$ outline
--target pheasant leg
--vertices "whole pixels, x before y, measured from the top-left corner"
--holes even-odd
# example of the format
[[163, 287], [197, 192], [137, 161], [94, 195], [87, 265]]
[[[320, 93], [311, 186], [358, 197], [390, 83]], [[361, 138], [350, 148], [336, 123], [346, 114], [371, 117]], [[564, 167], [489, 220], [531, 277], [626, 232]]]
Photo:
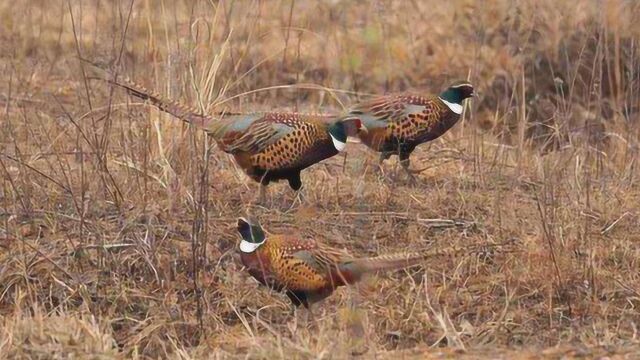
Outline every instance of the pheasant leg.
[[404, 153], [400, 153], [399, 157], [400, 163], [400, 164], [409, 177], [411, 183], [415, 185], [417, 182], [417, 180], [413, 173], [409, 168], [410, 164], [409, 154]]
[[391, 154], [392, 153], [386, 152], [381, 152], [378, 160], [376, 173], [377, 173], [379, 177], [383, 178], [385, 175], [383, 164], [384, 161], [390, 158]]

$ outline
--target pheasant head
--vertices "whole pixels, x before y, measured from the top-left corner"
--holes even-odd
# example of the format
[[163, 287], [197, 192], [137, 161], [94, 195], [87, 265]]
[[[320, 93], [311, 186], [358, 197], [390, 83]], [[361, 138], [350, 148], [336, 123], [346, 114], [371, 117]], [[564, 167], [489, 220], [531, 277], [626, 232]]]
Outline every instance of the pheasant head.
[[340, 119], [334, 122], [328, 126], [328, 131], [333, 143], [334, 147], [339, 151], [343, 151], [346, 145], [347, 137], [356, 137], [360, 131], [367, 131], [360, 119], [356, 118], [349, 119]]
[[439, 95], [440, 100], [442, 100], [454, 113], [458, 114], [462, 114], [462, 101], [473, 96], [474, 96], [474, 89], [472, 85], [468, 82], [464, 81], [459, 81], [454, 83]]

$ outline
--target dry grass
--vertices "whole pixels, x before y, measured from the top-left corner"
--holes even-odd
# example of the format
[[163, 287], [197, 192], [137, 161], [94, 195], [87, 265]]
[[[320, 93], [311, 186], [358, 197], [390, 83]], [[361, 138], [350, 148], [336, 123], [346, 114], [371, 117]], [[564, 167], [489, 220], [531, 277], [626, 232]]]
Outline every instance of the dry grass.
[[[640, 4], [633, 1], [403, 1], [356, 2], [346, 1], [134, 1], [41, 1], [0, 3], [0, 69], [4, 75], [0, 87], [0, 314], [0, 357], [158, 357], [343, 358], [362, 353], [365, 358], [482, 357], [640, 356], [638, 332], [640, 321], [640, 196], [638, 161], [640, 129]], [[271, 187], [272, 208], [259, 210], [262, 222], [269, 230], [293, 229], [362, 255], [400, 251], [407, 248], [515, 240], [522, 252], [488, 258], [441, 259], [421, 268], [372, 278], [357, 288], [342, 290], [316, 308], [317, 328], [295, 324], [285, 298], [256, 285], [233, 256], [237, 238], [233, 225], [255, 195], [256, 187], [204, 135], [89, 78], [77, 54], [107, 64], [152, 88], [204, 109], [337, 111], [368, 94], [402, 90], [437, 91], [454, 79], [469, 77], [481, 95], [468, 106], [464, 120], [441, 139], [416, 150], [412, 166], [423, 169], [418, 187], [407, 185], [394, 160], [385, 164], [383, 177], [373, 167], [377, 156], [356, 143], [346, 153], [303, 172], [307, 203], [289, 210], [293, 195], [284, 183]], [[433, 219], [458, 219], [460, 226], [433, 227]]]

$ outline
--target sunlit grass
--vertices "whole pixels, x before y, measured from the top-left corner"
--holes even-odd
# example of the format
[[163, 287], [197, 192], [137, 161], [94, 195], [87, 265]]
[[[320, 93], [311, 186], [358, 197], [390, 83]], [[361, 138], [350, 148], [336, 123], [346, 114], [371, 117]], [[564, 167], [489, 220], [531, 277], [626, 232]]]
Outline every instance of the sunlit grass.
[[[140, 0], [130, 1], [6, 2], [0, 5], [0, 71], [0, 175], [0, 354], [7, 356], [75, 356], [123, 354], [128, 357], [251, 357], [344, 358], [354, 354], [384, 357], [438, 355], [496, 358], [496, 352], [531, 354], [601, 356], [637, 350], [640, 297], [640, 190], [637, 186], [640, 108], [639, 4], [632, 1], [404, 1], [373, 2], [237, 1], [232, 2]], [[370, 278], [357, 288], [343, 289], [314, 309], [318, 323], [306, 326], [303, 311], [293, 318], [286, 298], [256, 285], [235, 258], [235, 219], [245, 214], [257, 188], [205, 135], [91, 78], [90, 69], [77, 58], [78, 53], [165, 95], [205, 111], [264, 111], [276, 109], [335, 113], [372, 94], [400, 91], [437, 92], [456, 79], [470, 79], [480, 95], [467, 106], [464, 120], [444, 137], [415, 151], [411, 166], [424, 169], [418, 186], [411, 186], [394, 159], [377, 169], [377, 156], [358, 143], [350, 143], [345, 158], [339, 155], [303, 172], [306, 202], [291, 209], [294, 196], [285, 184], [272, 185], [269, 208], [257, 210], [264, 226], [274, 232], [295, 231], [357, 254], [370, 255], [420, 248], [514, 240], [522, 251], [485, 258], [438, 259], [420, 268]]]

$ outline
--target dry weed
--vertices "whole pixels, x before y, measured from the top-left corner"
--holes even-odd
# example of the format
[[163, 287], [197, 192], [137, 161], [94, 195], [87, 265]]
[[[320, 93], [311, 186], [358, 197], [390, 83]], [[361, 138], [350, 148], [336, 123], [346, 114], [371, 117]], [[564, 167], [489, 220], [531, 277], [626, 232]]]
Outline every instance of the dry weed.
[[[0, 3], [0, 106], [0, 312], [3, 316], [0, 348], [7, 357], [272, 358], [346, 358], [360, 353], [367, 358], [479, 357], [504, 358], [639, 356], [640, 258], [640, 195], [638, 163], [640, 128], [640, 3], [633, 1], [386, 1], [364, 2], [340, 1], [37, 1]], [[164, 94], [203, 109], [337, 111], [370, 94], [408, 90], [435, 92], [457, 78], [470, 78], [480, 94], [467, 109], [464, 120], [442, 138], [418, 149], [412, 162], [422, 171], [419, 186], [409, 186], [393, 160], [377, 171], [376, 156], [357, 144], [349, 144], [348, 152], [303, 172], [307, 202], [290, 210], [293, 196], [284, 183], [272, 187], [270, 208], [259, 211], [264, 226], [274, 231], [297, 231], [365, 256], [422, 247], [515, 241], [522, 251], [485, 257], [435, 260], [424, 267], [372, 278], [356, 288], [342, 290], [317, 307], [318, 329], [296, 322], [290, 314], [286, 298], [256, 285], [233, 257], [237, 239], [233, 224], [254, 197], [256, 186], [202, 134], [93, 79], [77, 55], [99, 61]]]

